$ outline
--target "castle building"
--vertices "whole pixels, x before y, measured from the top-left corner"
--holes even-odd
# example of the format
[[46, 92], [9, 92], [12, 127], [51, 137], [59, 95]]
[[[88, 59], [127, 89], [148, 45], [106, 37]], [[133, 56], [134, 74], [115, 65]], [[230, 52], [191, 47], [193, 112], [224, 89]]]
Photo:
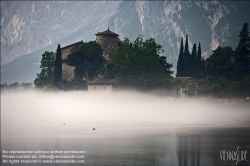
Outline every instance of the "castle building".
[[[124, 43], [119, 39], [119, 35], [109, 30], [109, 27], [108, 30], [102, 32], [98, 32], [96, 35], [96, 42], [100, 44], [103, 50], [103, 54], [104, 58], [108, 61], [108, 63], [112, 62], [113, 56], [116, 50], [119, 46], [124, 45]], [[74, 79], [74, 67], [67, 65], [67, 58], [69, 54], [77, 50], [83, 43], [83, 41], [80, 41], [67, 46], [61, 48], [62, 58], [62, 79], [68, 81], [70, 81], [73, 77]]]
[[99, 43], [104, 51], [103, 50], [103, 55], [106, 59], [108, 62], [112, 62], [113, 56], [116, 50], [119, 46], [124, 45], [124, 42], [121, 41], [118, 36], [120, 36], [119, 35], [109, 30], [109, 27], [108, 30], [107, 30], [103, 32], [97, 32], [99, 33], [95, 34], [96, 36], [96, 42]]
[[83, 41], [81, 41], [64, 47], [62, 49], [61, 47], [62, 61], [62, 80], [70, 81], [74, 76], [74, 68], [76, 67], [69, 66], [67, 63], [68, 60], [67, 59], [68, 55], [78, 49], [81, 45], [82, 43], [83, 45]]

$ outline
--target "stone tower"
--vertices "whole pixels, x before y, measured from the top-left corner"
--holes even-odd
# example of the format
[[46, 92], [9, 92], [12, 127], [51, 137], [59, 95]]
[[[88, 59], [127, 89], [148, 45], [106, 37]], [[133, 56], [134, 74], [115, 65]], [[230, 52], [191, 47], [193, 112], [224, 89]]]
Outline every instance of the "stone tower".
[[102, 32], [97, 32], [99, 33], [95, 34], [96, 36], [96, 42], [100, 44], [103, 49], [104, 50], [103, 55], [105, 58], [109, 63], [112, 62], [113, 56], [118, 46], [123, 45], [125, 44], [119, 39], [119, 35], [109, 30], [109, 27], [108, 30]]

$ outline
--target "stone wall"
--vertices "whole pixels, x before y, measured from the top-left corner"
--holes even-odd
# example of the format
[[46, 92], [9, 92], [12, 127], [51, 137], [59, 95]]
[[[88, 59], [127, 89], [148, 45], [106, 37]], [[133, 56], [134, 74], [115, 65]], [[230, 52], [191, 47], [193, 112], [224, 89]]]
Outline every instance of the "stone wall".
[[113, 56], [118, 46], [118, 36], [104, 35], [100, 35], [96, 36], [96, 42], [100, 44], [103, 49], [104, 50], [103, 55], [109, 62], [111, 62], [113, 58]]

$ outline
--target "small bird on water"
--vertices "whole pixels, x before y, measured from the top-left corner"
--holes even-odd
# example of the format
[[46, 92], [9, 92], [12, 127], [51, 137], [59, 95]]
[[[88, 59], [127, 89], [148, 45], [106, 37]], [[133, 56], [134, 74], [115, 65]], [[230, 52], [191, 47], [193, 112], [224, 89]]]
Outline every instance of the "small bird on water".
[[95, 130], [95, 128], [92, 129]]

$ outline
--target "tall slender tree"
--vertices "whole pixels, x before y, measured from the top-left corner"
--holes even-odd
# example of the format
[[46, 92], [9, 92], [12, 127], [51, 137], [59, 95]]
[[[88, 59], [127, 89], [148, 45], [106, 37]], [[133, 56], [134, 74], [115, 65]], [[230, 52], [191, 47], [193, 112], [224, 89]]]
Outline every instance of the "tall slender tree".
[[235, 59], [234, 57], [235, 63], [235, 72], [236, 78], [240, 81], [244, 78], [248, 76], [250, 76], [250, 41], [248, 25], [247, 23], [244, 23], [243, 27], [240, 33], [239, 38], [240, 38], [239, 43], [235, 51]]
[[201, 64], [201, 48], [200, 43], [199, 41], [198, 52], [196, 60], [196, 78], [199, 79], [200, 78]]
[[56, 58], [54, 72], [54, 86], [60, 89], [61, 88], [62, 80], [62, 61], [61, 48], [59, 43], [58, 45], [56, 54]]
[[184, 77], [185, 75], [185, 63], [183, 49], [184, 51], [183, 44], [183, 39], [182, 37], [181, 42], [179, 57], [177, 63], [177, 72], [176, 77]]
[[196, 44], [194, 44], [193, 47], [191, 55], [191, 56], [190, 60], [191, 58], [190, 65], [191, 77], [194, 78], [195, 78], [195, 72], [196, 64], [197, 50]]
[[188, 36], [187, 34], [186, 39], [184, 51], [185, 66], [185, 77], [190, 77], [190, 58], [191, 56], [189, 51], [188, 42]]

